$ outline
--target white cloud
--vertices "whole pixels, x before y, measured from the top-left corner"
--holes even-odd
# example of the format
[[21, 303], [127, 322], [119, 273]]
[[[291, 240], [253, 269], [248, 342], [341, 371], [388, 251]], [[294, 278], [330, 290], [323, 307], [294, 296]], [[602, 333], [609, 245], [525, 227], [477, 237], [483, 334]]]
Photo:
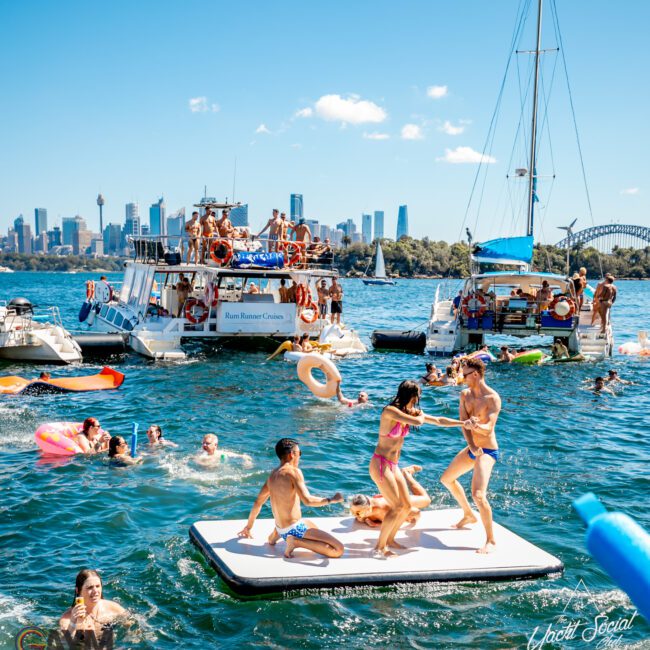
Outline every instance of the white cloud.
[[300, 118], [307, 118], [312, 117], [313, 113], [313, 109], [310, 107], [306, 107], [304, 108], [299, 110], [295, 113], [295, 117]]
[[292, 148], [297, 149], [301, 149], [302, 148], [302, 144], [300, 143], [294, 143], [290, 145], [291, 147]]
[[449, 135], [455, 136], [463, 133], [466, 127], [461, 125], [455, 126], [449, 121], [445, 121], [441, 127], [439, 127], [439, 130]]
[[636, 187], [631, 187], [633, 188], [628, 188], [621, 190], [620, 194], [627, 195], [635, 195], [639, 194], [640, 190], [640, 189]]
[[439, 99], [445, 97], [448, 93], [448, 88], [445, 84], [444, 86], [435, 85], [427, 88], [427, 94], [430, 98], [435, 99]]
[[445, 149], [445, 156], [435, 160], [454, 164], [471, 163], [478, 163], [493, 164], [497, 162], [495, 158], [493, 157], [482, 154], [474, 150], [470, 147], [458, 147], [455, 149]]
[[315, 109], [318, 116], [327, 121], [339, 121], [346, 124], [381, 123], [387, 118], [387, 114], [385, 110], [373, 102], [361, 99], [357, 95], [352, 95], [348, 98], [344, 98], [337, 94], [323, 96], [315, 103]]
[[389, 134], [385, 133], [378, 132], [374, 132], [368, 133], [364, 132], [363, 134], [363, 138], [371, 140], [386, 140], [390, 138]]
[[263, 122], [262, 125], [261, 123], [257, 128], [255, 132], [255, 133], [262, 134], [270, 134], [271, 132], [266, 126]]
[[420, 140], [424, 138], [421, 127], [415, 124], [407, 124], [402, 127], [401, 131], [401, 135], [402, 139], [409, 140]]
[[199, 96], [201, 97], [189, 98], [189, 107], [191, 112], [217, 112], [220, 110], [220, 106], [215, 103], [209, 104], [206, 96]]

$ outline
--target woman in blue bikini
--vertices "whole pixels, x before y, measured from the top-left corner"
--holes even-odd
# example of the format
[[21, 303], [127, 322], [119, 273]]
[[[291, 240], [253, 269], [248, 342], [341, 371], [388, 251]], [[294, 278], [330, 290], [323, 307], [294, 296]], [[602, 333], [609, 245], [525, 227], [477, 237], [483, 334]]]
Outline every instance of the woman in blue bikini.
[[390, 404], [383, 409], [380, 422], [378, 443], [369, 465], [369, 472], [379, 491], [389, 506], [383, 521], [374, 553], [384, 558], [395, 555], [388, 547], [401, 548], [405, 547], [395, 541], [395, 535], [408, 516], [411, 509], [408, 486], [398, 464], [400, 453], [411, 426], [421, 426], [424, 422], [444, 427], [469, 426], [468, 422], [441, 417], [430, 416], [422, 412], [418, 407], [421, 391], [419, 384], [408, 379], [399, 385], [397, 394]]

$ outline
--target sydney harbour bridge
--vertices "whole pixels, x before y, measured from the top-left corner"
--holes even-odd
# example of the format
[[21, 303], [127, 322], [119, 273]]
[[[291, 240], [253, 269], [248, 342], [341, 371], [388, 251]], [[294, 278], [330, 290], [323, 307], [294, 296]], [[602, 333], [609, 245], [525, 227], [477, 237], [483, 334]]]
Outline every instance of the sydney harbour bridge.
[[578, 245], [585, 246], [597, 240], [593, 246], [602, 252], [610, 252], [614, 247], [625, 248], [643, 248], [650, 245], [650, 228], [636, 225], [611, 224], [600, 226], [595, 226], [570, 234], [555, 245], [559, 248], [572, 247]]

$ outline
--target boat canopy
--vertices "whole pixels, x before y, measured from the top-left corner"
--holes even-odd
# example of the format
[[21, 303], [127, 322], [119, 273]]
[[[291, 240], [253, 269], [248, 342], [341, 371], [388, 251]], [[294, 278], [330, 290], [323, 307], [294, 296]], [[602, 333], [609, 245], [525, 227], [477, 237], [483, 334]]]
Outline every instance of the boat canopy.
[[540, 272], [522, 272], [507, 271], [501, 272], [486, 273], [474, 276], [467, 281], [464, 293], [467, 294], [480, 288], [486, 294], [492, 290], [498, 296], [509, 295], [511, 290], [521, 288], [524, 292], [534, 294], [541, 288], [542, 282], [546, 280], [554, 294], [564, 293], [572, 296], [574, 291], [573, 282], [567, 276]]
[[525, 236], [523, 237], [515, 237], [495, 239], [482, 243], [476, 244], [472, 252], [472, 259], [480, 263], [530, 265], [532, 261], [533, 253], [533, 236]]

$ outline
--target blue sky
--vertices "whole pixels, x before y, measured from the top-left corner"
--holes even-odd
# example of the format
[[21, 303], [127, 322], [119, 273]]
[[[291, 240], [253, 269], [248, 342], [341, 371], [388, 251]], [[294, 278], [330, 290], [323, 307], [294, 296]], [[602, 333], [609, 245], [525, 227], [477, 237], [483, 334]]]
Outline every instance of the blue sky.
[[[408, 203], [411, 234], [452, 241], [458, 238], [477, 169], [507, 61], [519, 2], [466, 0], [397, 3], [380, 1], [351, 3], [170, 1], [59, 2], [4, 0], [0, 5], [0, 122], [2, 133], [0, 156], [0, 227], [3, 232], [21, 211], [33, 223], [34, 207], [48, 207], [50, 225], [60, 216], [82, 215], [97, 229], [97, 192], [106, 196], [105, 221], [124, 222], [124, 203], [137, 201], [142, 217], [162, 193], [169, 211], [197, 202], [207, 184], [208, 195], [232, 198], [234, 162], [237, 158], [236, 199], [247, 202], [253, 227], [263, 224], [273, 206], [288, 210], [290, 192], [303, 193], [306, 216], [328, 224], [374, 210], [385, 210], [387, 235], [394, 234], [399, 204]], [[645, 47], [650, 6], [646, 1], [556, 0], [595, 221], [649, 225], [648, 120], [650, 55]], [[562, 68], [558, 60], [540, 144], [540, 219], [535, 237], [548, 243], [559, 239], [556, 227], [578, 218], [577, 228], [591, 226]], [[473, 202], [467, 222], [480, 240], [501, 234], [520, 234], [525, 225], [504, 197], [516, 197], [523, 187], [504, 183], [505, 175], [526, 164], [522, 145], [509, 163], [522, 108], [514, 62], [496, 131], [481, 202]], [[546, 2], [543, 46], [556, 47], [551, 10]], [[549, 85], [556, 54], [545, 55], [544, 80]], [[520, 48], [533, 47], [532, 16]], [[524, 54], [519, 63], [524, 86], [530, 58]]]

